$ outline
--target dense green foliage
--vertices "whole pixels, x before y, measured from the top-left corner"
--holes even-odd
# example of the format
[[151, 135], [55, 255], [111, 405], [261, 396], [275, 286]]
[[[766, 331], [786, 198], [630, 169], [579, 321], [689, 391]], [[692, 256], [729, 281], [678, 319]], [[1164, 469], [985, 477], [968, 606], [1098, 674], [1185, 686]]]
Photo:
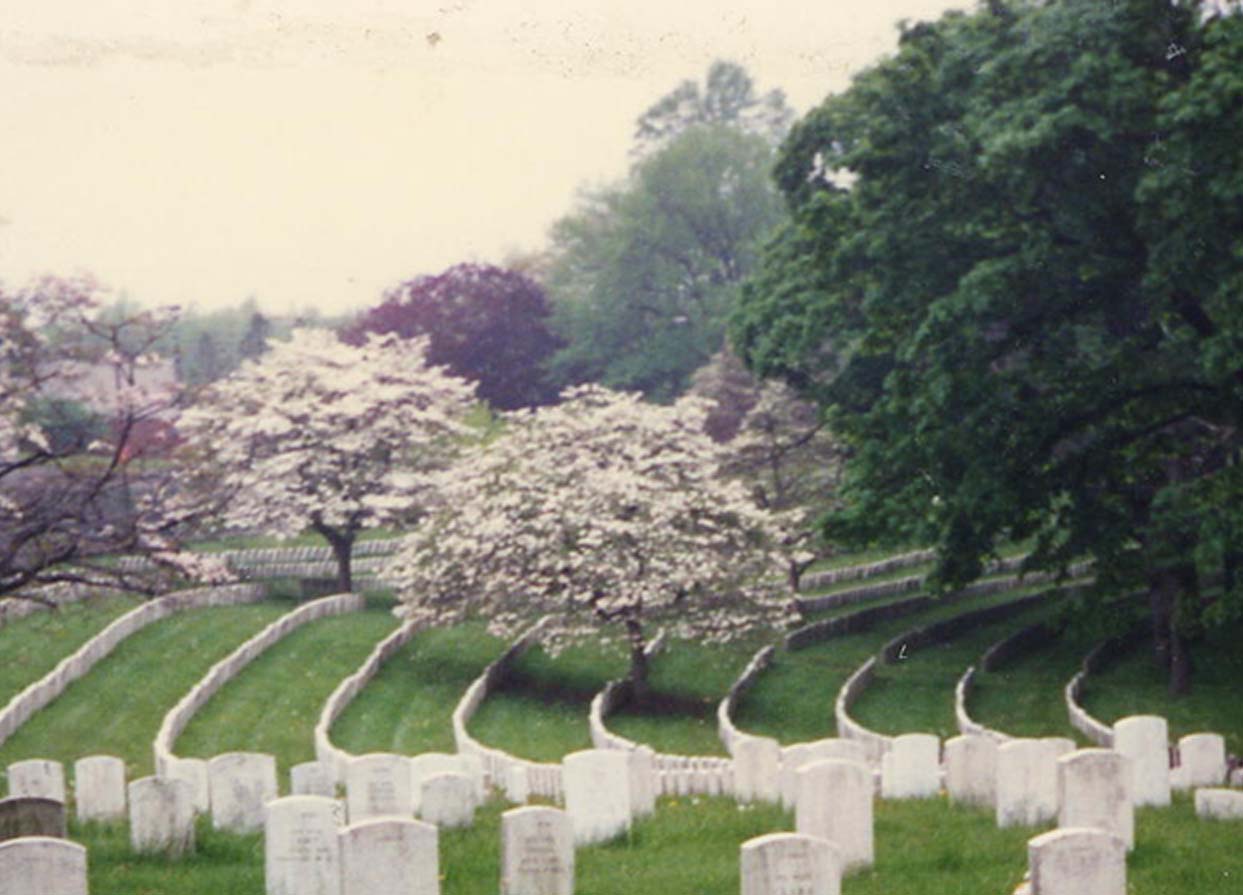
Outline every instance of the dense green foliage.
[[1158, 649], [1178, 690], [1187, 684], [1184, 641], [1239, 606], [1238, 591], [1212, 606], [1200, 596], [1199, 574], [1235, 562], [1225, 547], [1239, 529], [1243, 484], [1236, 459], [1243, 442], [1243, 316], [1239, 314], [1243, 263], [1236, 250], [1243, 180], [1241, 17], [1201, 17], [1198, 3], [1157, 0], [1027, 2], [1014, 0], [905, 29], [897, 55], [868, 71], [798, 124], [783, 149], [776, 173], [794, 214], [747, 290], [733, 330], [739, 349], [759, 372], [785, 377], [821, 403], [855, 451], [847, 473], [845, 509], [829, 518], [831, 536], [929, 543], [940, 546], [939, 580], [954, 584], [973, 578], [1000, 539], [1036, 538], [1032, 565], [1059, 566], [1082, 554], [1096, 557], [1103, 590], [1119, 595], [1142, 585], [1150, 592]]

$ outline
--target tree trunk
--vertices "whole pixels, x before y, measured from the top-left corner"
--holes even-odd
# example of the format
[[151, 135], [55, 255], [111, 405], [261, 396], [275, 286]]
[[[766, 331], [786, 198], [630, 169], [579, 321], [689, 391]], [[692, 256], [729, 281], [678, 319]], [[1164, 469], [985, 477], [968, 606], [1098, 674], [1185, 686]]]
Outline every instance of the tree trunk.
[[630, 694], [634, 704], [640, 706], [646, 704], [650, 697], [648, 677], [648, 658], [641, 624], [634, 620], [626, 620], [627, 635], [630, 645], [630, 668], [629, 672]]
[[337, 580], [337, 587], [339, 592], [346, 593], [352, 592], [352, 546], [357, 534], [353, 529], [340, 530], [327, 525], [317, 520], [313, 520], [313, 528], [327, 540], [331, 548], [338, 567]]
[[1153, 630], [1154, 662], [1168, 674], [1168, 689], [1171, 696], [1177, 697], [1190, 693], [1192, 664], [1186, 641], [1185, 617], [1194, 617], [1199, 599], [1198, 577], [1194, 564], [1183, 560], [1176, 565], [1155, 569], [1149, 573], [1149, 599]]

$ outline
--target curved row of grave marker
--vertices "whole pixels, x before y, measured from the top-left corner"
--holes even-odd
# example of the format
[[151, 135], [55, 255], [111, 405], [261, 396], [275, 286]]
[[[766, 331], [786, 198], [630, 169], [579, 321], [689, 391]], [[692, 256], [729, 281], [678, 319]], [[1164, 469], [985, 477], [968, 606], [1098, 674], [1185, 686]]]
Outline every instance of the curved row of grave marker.
[[[317, 620], [363, 609], [366, 602], [360, 595], [346, 593], [321, 598], [299, 606], [268, 625], [214, 665], [164, 717], [153, 744], [156, 773], [159, 777], [185, 780], [192, 787], [194, 804], [200, 811], [213, 804], [213, 818], [216, 814], [213, 801], [209, 797], [209, 789], [214, 793], [216, 787], [211, 769], [212, 760], [180, 757], [173, 752], [175, 740], [199, 709], [230, 680], [262, 653], [300, 627]], [[270, 755], [245, 762], [245, 770], [249, 774], [253, 765], [255, 779], [267, 780], [266, 765], [270, 762], [272, 769], [272, 786], [275, 786], [275, 762]], [[230, 829], [233, 825], [222, 818], [220, 825]], [[228, 784], [221, 782], [222, 793]]]

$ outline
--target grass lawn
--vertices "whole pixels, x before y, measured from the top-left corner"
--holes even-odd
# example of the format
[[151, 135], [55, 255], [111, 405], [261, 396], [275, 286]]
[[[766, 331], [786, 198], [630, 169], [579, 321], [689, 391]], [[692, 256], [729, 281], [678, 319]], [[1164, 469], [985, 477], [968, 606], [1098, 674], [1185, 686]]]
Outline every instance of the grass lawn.
[[853, 719], [878, 732], [893, 735], [911, 732], [933, 733], [942, 739], [958, 735], [954, 706], [954, 689], [961, 675], [990, 645], [1025, 626], [1054, 616], [1055, 609], [1038, 605], [1014, 618], [979, 627], [949, 642], [922, 647], [892, 665], [880, 665], [871, 684], [860, 696], [850, 711]]
[[290, 765], [315, 759], [313, 731], [325, 701], [341, 680], [352, 674], [378, 642], [396, 627], [396, 618], [380, 608], [318, 620], [294, 631], [249, 664], [237, 677], [225, 685], [194, 717], [174, 745], [175, 754], [208, 758], [228, 751], [255, 751], [273, 754], [279, 763], [279, 779], [285, 782]]
[[44, 710], [36, 714], [0, 748], [0, 767], [25, 758], [56, 759], [70, 766], [78, 757], [94, 754], [113, 754], [126, 760], [128, 780], [152, 773], [152, 742], [166, 712], [218, 661], [257, 631], [293, 607], [289, 604], [268, 602], [254, 605], [189, 610], [156, 622], [131, 636]]
[[384, 751], [408, 755], [431, 751], [455, 752], [451, 721], [452, 713], [467, 686], [506, 648], [504, 642], [487, 634], [481, 622], [450, 629], [434, 629], [421, 632], [387, 662], [336, 722], [330, 732], [335, 745], [355, 754]]
[[1243, 624], [1243, 620], [1207, 631], [1205, 637], [1191, 645], [1193, 667], [1191, 692], [1178, 698], [1169, 696], [1167, 675], [1152, 660], [1150, 647], [1143, 642], [1115, 663], [1088, 678], [1082, 697], [1084, 707], [1103, 722], [1110, 723], [1128, 715], [1153, 714], [1166, 717], [1169, 722], [1171, 740], [1195, 732], [1216, 732], [1225, 736], [1228, 752], [1243, 755]]
[[70, 604], [55, 610], [38, 612], [0, 627], [0, 706], [6, 704], [16, 694], [48, 673], [62, 660], [74, 652], [116, 618], [140, 605], [140, 599], [135, 597], [110, 597]]

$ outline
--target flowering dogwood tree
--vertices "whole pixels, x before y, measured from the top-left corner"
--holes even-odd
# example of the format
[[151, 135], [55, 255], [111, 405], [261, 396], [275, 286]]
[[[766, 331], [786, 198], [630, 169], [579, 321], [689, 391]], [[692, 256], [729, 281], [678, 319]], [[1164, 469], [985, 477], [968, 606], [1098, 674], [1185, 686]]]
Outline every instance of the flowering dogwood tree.
[[492, 443], [473, 450], [439, 479], [444, 509], [422, 520], [390, 564], [406, 617], [447, 624], [475, 613], [487, 614], [492, 632], [510, 637], [537, 616], [551, 615], [544, 634], [551, 646], [611, 631], [623, 636], [629, 648], [632, 696], [641, 702], [648, 693], [644, 650], [652, 624], [666, 625], [673, 634], [721, 642], [757, 626], [783, 621], [790, 607], [777, 548], [783, 538], [779, 518], [755, 505], [742, 485], [718, 476], [720, 449], [704, 432], [705, 405], [692, 397], [665, 408], [595, 385], [566, 391], [561, 404], [507, 417], [507, 432]]
[[338, 587], [351, 590], [351, 549], [358, 534], [366, 528], [395, 521], [430, 497], [429, 474], [445, 466], [470, 430], [462, 420], [475, 401], [471, 385], [425, 363], [426, 340], [374, 335], [358, 347], [346, 344], [326, 330], [300, 329], [286, 342], [272, 341], [270, 351], [209, 388], [178, 424], [193, 463], [212, 471], [211, 486], [226, 497], [221, 503], [222, 518], [227, 527], [258, 528], [288, 537], [310, 528], [328, 540], [338, 564]]
[[[183, 499], [173, 511], [171, 495], [179, 486], [166, 463], [143, 459], [153, 442], [151, 432], [167, 431], [178, 396], [170, 365], [153, 354], [153, 347], [173, 323], [172, 310], [103, 315], [97, 300], [98, 287], [90, 280], [46, 277], [18, 290], [0, 289], [0, 596], [41, 599], [54, 584], [95, 585], [154, 592], [168, 585], [168, 573], [208, 580], [220, 577], [223, 568], [179, 549], [179, 533], [202, 509]], [[123, 565], [113, 561], [119, 554], [143, 554], [153, 563]], [[76, 424], [68, 435], [64, 423], [70, 419]]]

